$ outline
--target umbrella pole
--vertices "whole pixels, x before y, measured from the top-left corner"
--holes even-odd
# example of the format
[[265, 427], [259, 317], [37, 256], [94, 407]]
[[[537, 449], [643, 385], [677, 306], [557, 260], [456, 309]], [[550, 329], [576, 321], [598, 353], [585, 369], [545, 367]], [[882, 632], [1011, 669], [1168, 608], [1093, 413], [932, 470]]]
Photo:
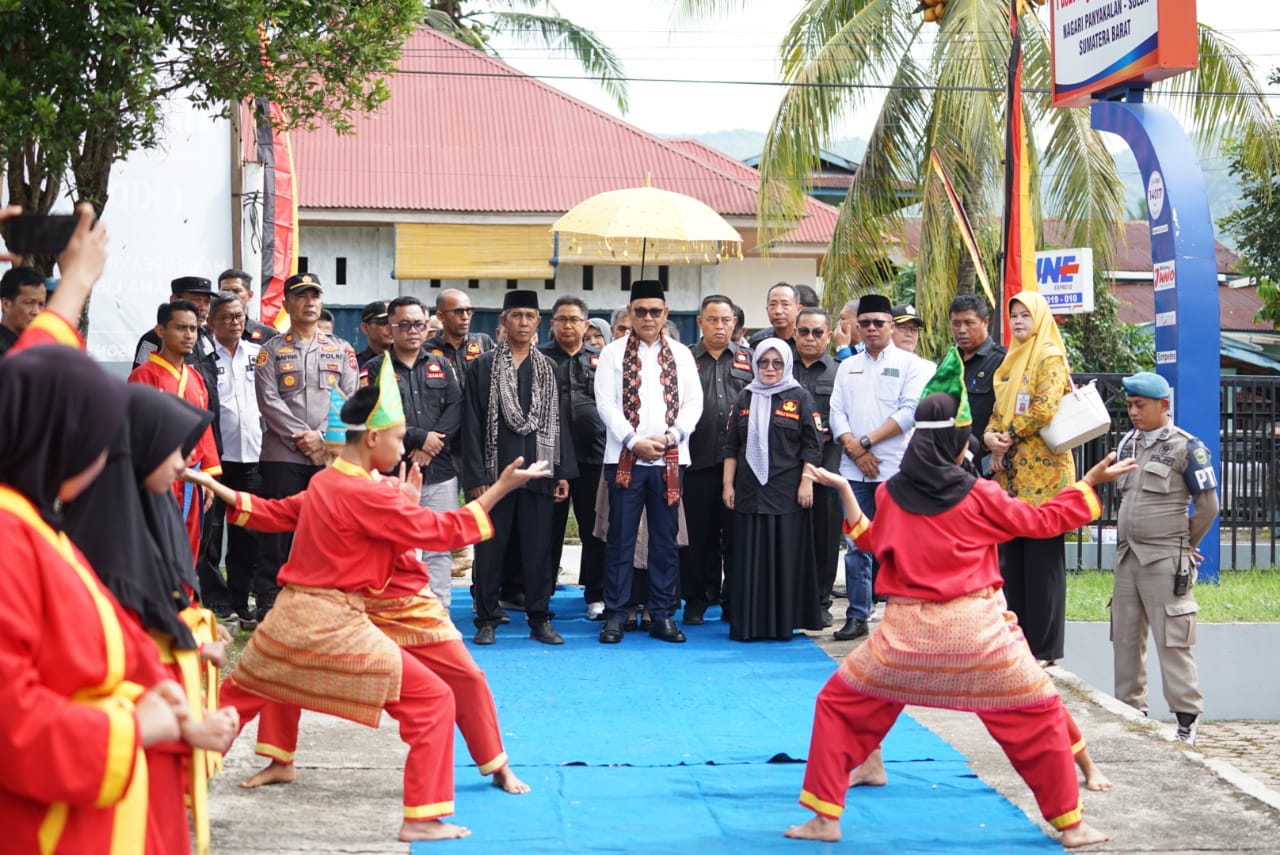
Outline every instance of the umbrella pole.
[[642, 238], [642, 255], [639, 279], [644, 280], [644, 273], [647, 242], [647, 238]]

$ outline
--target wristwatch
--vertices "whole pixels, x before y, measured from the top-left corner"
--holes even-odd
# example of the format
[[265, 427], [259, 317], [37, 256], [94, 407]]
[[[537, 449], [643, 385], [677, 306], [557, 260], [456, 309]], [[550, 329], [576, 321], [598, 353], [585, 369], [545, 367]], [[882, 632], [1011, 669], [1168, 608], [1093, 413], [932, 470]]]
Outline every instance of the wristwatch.
[[665, 435], [666, 442], [665, 447], [666, 450], [670, 450], [677, 447], [678, 443], [674, 436], [671, 432], [667, 432]]
[[873, 444], [868, 435], [864, 435], [860, 437], [859, 442], [862, 448], [869, 451], [872, 447]]

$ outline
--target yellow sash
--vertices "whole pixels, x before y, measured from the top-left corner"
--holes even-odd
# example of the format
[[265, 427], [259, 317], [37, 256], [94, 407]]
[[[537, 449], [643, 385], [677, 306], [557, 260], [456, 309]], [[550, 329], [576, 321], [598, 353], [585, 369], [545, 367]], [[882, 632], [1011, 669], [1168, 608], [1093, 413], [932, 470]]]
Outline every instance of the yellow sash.
[[[11, 513], [51, 545], [73, 571], [86, 589], [99, 615], [106, 653], [106, 671], [101, 684], [77, 692], [70, 701], [104, 710], [108, 718], [108, 763], [95, 805], [100, 808], [114, 807], [110, 854], [115, 855], [133, 855], [145, 849], [148, 784], [147, 766], [133, 718], [134, 702], [142, 693], [141, 687], [123, 679], [125, 664], [123, 633], [111, 602], [99, 586], [93, 573], [81, 563], [67, 537], [49, 527], [26, 498], [7, 486], [0, 485], [0, 511]], [[51, 804], [37, 833], [40, 855], [49, 855], [55, 851], [65, 829], [69, 811], [68, 803]], [[131, 754], [132, 763], [123, 762]]]

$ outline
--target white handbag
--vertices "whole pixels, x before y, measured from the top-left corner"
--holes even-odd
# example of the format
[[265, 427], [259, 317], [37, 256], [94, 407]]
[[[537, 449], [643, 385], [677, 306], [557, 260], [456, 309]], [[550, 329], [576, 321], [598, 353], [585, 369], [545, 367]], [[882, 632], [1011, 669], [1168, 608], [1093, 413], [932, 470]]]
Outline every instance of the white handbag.
[[1060, 454], [1108, 432], [1111, 427], [1111, 417], [1097, 389], [1096, 380], [1081, 387], [1073, 386], [1073, 390], [1062, 397], [1055, 415], [1047, 426], [1041, 429], [1040, 435], [1052, 453]]

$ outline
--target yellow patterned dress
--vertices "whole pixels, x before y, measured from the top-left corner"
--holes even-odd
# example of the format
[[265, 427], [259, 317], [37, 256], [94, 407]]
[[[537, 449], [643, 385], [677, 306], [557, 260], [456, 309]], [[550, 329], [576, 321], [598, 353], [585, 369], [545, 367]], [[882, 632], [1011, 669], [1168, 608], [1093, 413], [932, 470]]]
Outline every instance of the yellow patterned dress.
[[1037, 506], [1043, 504], [1076, 480], [1073, 454], [1069, 451], [1058, 454], [1051, 454], [1039, 431], [1053, 419], [1065, 390], [1070, 387], [1070, 378], [1066, 361], [1059, 355], [1051, 355], [1039, 360], [1034, 367], [1034, 372], [1023, 376], [1018, 399], [1027, 403], [1020, 413], [1006, 414], [995, 408], [986, 430], [997, 432], [1011, 431], [1018, 439], [1006, 457], [1006, 470], [997, 474], [998, 480], [1010, 496]]

